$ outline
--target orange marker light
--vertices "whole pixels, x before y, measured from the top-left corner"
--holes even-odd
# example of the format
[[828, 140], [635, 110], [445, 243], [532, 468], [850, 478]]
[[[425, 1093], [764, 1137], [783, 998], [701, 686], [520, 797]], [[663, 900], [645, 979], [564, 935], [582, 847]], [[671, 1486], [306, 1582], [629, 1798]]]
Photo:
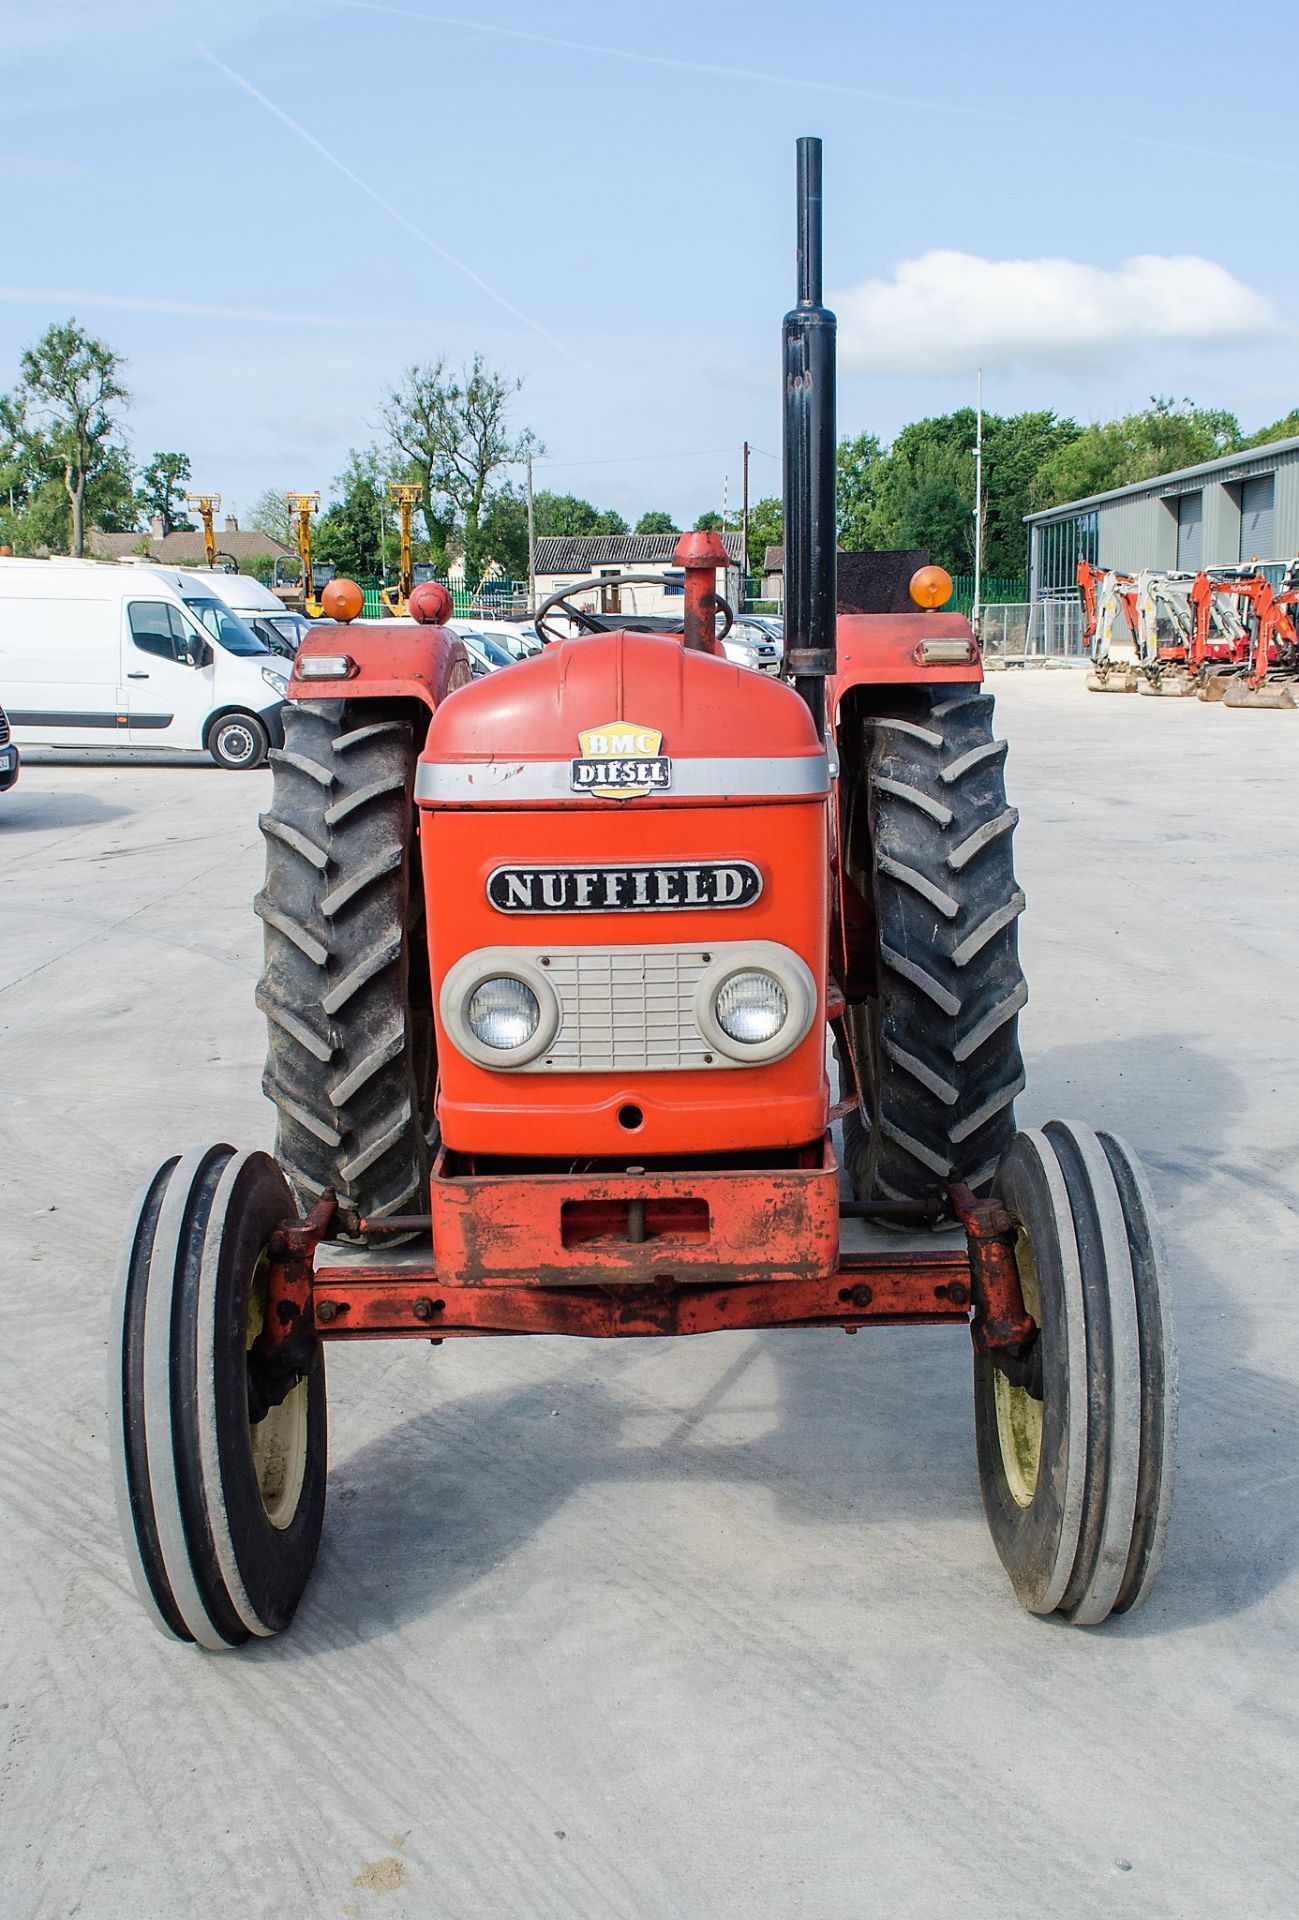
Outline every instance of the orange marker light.
[[326, 616], [339, 623], [347, 624], [361, 614], [364, 604], [364, 596], [361, 588], [352, 580], [345, 578], [335, 578], [326, 585], [321, 595], [321, 607]]
[[946, 605], [953, 592], [952, 578], [944, 569], [935, 565], [928, 565], [919, 569], [912, 577], [909, 588], [910, 596], [919, 607], [929, 610], [936, 610]]
[[452, 615], [453, 603], [450, 591], [442, 582], [426, 581], [416, 587], [409, 597], [408, 610], [411, 616], [417, 623], [438, 626], [443, 625]]

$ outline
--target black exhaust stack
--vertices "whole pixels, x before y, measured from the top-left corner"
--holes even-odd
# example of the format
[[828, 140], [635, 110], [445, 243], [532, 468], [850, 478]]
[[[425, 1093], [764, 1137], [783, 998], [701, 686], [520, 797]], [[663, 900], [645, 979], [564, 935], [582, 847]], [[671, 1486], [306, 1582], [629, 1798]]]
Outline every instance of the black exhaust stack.
[[824, 682], [835, 671], [836, 657], [836, 319], [822, 303], [822, 142], [814, 136], [797, 141], [798, 303], [783, 322], [784, 398], [784, 609], [787, 666], [823, 737], [826, 733]]

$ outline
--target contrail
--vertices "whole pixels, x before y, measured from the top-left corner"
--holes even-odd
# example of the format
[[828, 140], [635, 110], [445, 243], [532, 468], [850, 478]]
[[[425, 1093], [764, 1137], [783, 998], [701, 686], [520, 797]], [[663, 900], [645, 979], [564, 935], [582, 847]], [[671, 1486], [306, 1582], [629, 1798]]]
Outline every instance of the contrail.
[[35, 304], [72, 309], [95, 307], [164, 316], [200, 317], [335, 329], [361, 329], [391, 326], [392, 322], [363, 316], [343, 317], [249, 307], [238, 307], [152, 296], [129, 296], [111, 293], [78, 291], [50, 291], [0, 285], [0, 302]]
[[[431, 14], [379, 0], [326, 0], [327, 5], [417, 21], [427, 25], [446, 27], [683, 72], [744, 81], [791, 90], [841, 96], [891, 106], [995, 122], [999, 125], [1013, 124], [1003, 114], [978, 105], [882, 92], [844, 83], [698, 61], [666, 55], [569, 39], [465, 18]], [[1299, 173], [1299, 165], [1261, 156], [1205, 148], [1197, 145], [1113, 130], [1105, 136], [1112, 141], [1244, 165], [1287, 174]], [[1044, 120], [1021, 114], [1013, 119], [1024, 126], [1049, 124]]]
[[377, 0], [326, 0], [326, 4], [417, 21], [427, 24], [481, 33], [588, 54], [600, 55], [634, 63], [723, 78], [751, 81], [790, 89], [846, 96], [878, 103], [965, 115], [980, 115], [987, 110], [959, 104], [949, 105], [925, 99], [869, 90], [855, 86], [710, 63], [581, 41], [468, 19], [430, 14]]
[[209, 62], [256, 101], [387, 214], [394, 221], [428, 250], [458, 270], [508, 313], [537, 333], [559, 352], [571, 360], [577, 359], [573, 352], [537, 321], [516, 306], [466, 263], [441, 246], [400, 210], [357, 174], [304, 127], [245, 78], [200, 43], [197, 49]]

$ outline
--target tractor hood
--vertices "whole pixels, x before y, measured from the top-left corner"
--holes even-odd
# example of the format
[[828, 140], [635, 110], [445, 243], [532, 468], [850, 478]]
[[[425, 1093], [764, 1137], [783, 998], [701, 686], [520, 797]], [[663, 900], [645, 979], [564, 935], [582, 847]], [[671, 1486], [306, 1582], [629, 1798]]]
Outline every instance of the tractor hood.
[[416, 798], [422, 805], [521, 807], [571, 805], [650, 807], [812, 799], [829, 794], [827, 760], [806, 705], [789, 686], [709, 654], [686, 650], [677, 638], [636, 631], [576, 638], [462, 689], [437, 707], [417, 772]]

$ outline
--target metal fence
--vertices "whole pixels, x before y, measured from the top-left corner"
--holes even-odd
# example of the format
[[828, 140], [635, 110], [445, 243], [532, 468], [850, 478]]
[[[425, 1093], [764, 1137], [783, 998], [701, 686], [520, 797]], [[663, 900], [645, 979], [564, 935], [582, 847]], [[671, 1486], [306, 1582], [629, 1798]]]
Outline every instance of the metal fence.
[[[489, 577], [476, 588], [450, 588], [454, 617], [468, 619], [478, 615], [515, 618], [525, 616], [529, 606], [528, 583]], [[380, 582], [375, 576], [360, 576], [356, 583], [361, 586], [364, 598], [362, 618], [380, 619], [388, 616], [380, 595]]]
[[1083, 640], [1083, 610], [1076, 596], [1063, 597], [1030, 602], [1024, 600], [984, 604], [980, 622], [980, 642], [985, 658], [1019, 664], [1080, 661], [1086, 658]]
[[[985, 609], [991, 604], [1009, 604], [1026, 601], [1026, 582], [1023, 576], [985, 576], [980, 581], [980, 603]], [[744, 581], [743, 611], [756, 614], [780, 615], [782, 611], [781, 599], [771, 597], [764, 576], [750, 576]], [[953, 593], [942, 610], [970, 617], [974, 599], [974, 574], [953, 575]]]
[[[984, 575], [980, 582], [980, 598], [981, 608], [998, 603], [1015, 603], [1026, 599], [1026, 582], [1023, 576], [996, 576]], [[953, 575], [953, 594], [942, 611], [959, 613], [969, 617], [974, 603], [974, 574]]]

